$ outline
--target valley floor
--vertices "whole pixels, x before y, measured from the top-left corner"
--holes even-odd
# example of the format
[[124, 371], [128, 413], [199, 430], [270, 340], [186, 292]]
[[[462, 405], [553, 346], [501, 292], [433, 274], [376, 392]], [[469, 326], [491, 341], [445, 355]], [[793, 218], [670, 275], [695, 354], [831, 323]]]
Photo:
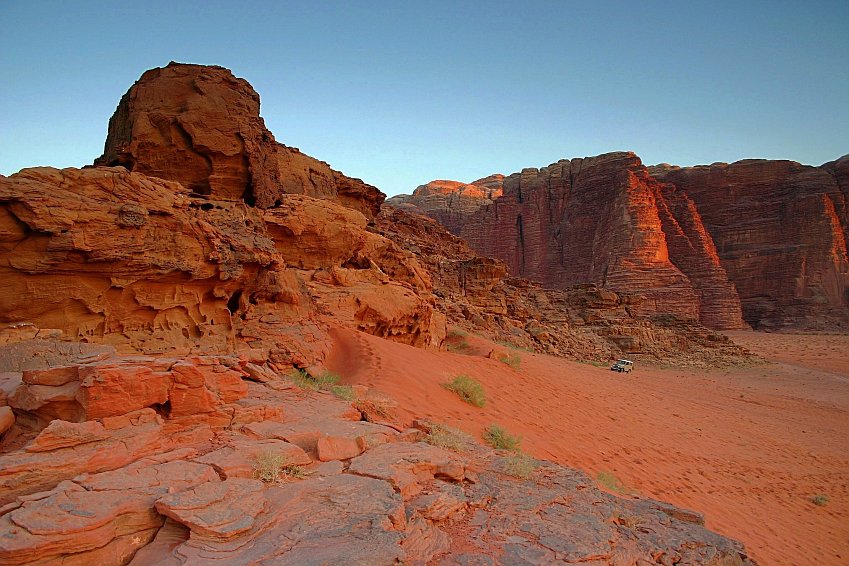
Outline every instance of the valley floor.
[[[849, 336], [768, 334], [749, 332], [730, 333], [734, 340], [771, 361], [753, 366], [704, 370], [655, 367], [639, 363], [632, 374], [621, 374], [599, 367], [522, 351], [518, 369], [486, 357], [493, 344], [468, 336], [469, 349], [461, 353], [425, 351], [342, 329], [336, 333], [337, 346], [328, 365], [349, 383], [371, 386], [393, 397], [406, 417], [424, 417], [454, 426], [480, 438], [483, 429], [494, 422], [523, 437], [523, 448], [532, 455], [605, 476], [622, 491], [663, 500], [705, 513], [707, 527], [745, 543], [752, 557], [764, 565], [847, 564], [849, 554]], [[476, 378], [486, 387], [487, 403], [482, 409], [466, 404], [440, 386], [460, 373]], [[813, 496], [827, 497], [825, 505], [814, 505]]]

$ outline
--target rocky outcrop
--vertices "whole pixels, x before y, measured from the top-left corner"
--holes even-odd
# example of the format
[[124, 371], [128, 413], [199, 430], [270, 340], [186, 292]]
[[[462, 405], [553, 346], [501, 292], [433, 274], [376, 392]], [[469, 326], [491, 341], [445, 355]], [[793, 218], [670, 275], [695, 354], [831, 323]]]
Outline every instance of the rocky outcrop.
[[435, 180], [416, 188], [412, 195], [401, 195], [387, 199], [386, 204], [414, 213], [425, 214], [436, 219], [454, 234], [459, 234], [466, 216], [473, 213], [502, 195], [502, 185], [503, 175], [494, 175], [466, 185], [457, 181]]
[[260, 98], [249, 83], [221, 67], [171, 63], [167, 67], [148, 70], [124, 95], [110, 121], [104, 152], [94, 165], [111, 166], [121, 165], [131, 171], [178, 182], [195, 194], [208, 196], [212, 200], [242, 201], [263, 208], [273, 208], [283, 194], [303, 194], [314, 197], [334, 199], [371, 217], [376, 214], [384, 197], [376, 188], [332, 170], [328, 165], [293, 148], [277, 143], [259, 115]]
[[713, 240], [722, 265], [739, 294], [744, 318], [755, 328], [797, 327], [822, 330], [849, 327], [849, 259], [846, 254], [849, 237], [849, 155], [819, 167], [806, 166], [790, 161], [746, 160], [734, 163], [683, 168], [658, 166], [651, 169], [655, 176], [674, 187], [671, 191], [692, 202]]
[[415, 345], [438, 345], [444, 333], [432, 308], [429, 277], [410, 254], [368, 230], [365, 215], [330, 200], [290, 194], [280, 195], [277, 207], [264, 210], [240, 202], [197, 197], [178, 183], [128, 172], [123, 167], [82, 169], [29, 169], [0, 180], [0, 272], [5, 283], [0, 291], [0, 322], [55, 329], [69, 339], [112, 344], [122, 352], [165, 353], [241, 353], [251, 358], [305, 366], [319, 364], [326, 349], [326, 330], [332, 325], [347, 324]]
[[645, 296], [610, 291], [588, 283], [564, 289], [547, 289], [523, 279], [507, 276], [507, 269], [503, 261], [478, 256], [464, 240], [451, 234], [433, 219], [386, 206], [377, 219], [376, 228], [384, 235], [415, 255], [430, 273], [437, 306], [457, 328], [450, 334], [449, 348], [458, 346], [453, 341], [463, 342], [460, 329], [500, 342], [578, 360], [605, 360], [624, 355], [642, 354], [682, 365], [716, 365], [746, 361], [750, 356], [726, 337], [712, 331], [693, 319], [683, 319], [674, 315], [646, 314]]
[[[847, 261], [847, 173], [849, 156], [816, 168], [787, 161], [748, 160], [736, 163], [684, 168], [663, 165], [646, 168], [633, 153], [613, 153], [591, 158], [563, 160], [542, 169], [527, 169], [500, 180], [505, 195], [471, 212], [458, 208], [434, 211], [422, 206], [416, 209], [440, 221], [468, 241], [479, 254], [503, 259], [510, 272], [558, 289], [588, 282], [618, 292], [645, 296], [641, 307], [643, 314], [664, 313], [696, 319], [714, 329], [798, 327], [812, 329], [849, 328], [849, 265]], [[418, 204], [414, 197], [393, 197], [390, 205], [403, 200]]]
[[644, 296], [641, 306], [642, 314], [671, 313], [683, 319], [700, 319], [716, 328], [739, 328], [743, 325], [735, 290], [728, 280], [697, 212], [679, 199], [667, 202], [668, 189], [651, 177], [633, 153], [613, 153], [591, 158], [563, 160], [542, 169], [528, 169], [495, 181], [503, 185], [503, 196], [475, 211], [454, 217], [454, 231], [465, 239], [479, 254], [503, 259], [511, 274], [531, 279], [549, 288], [565, 288], [579, 284], [596, 284], [613, 291]]
[[[111, 415], [73, 423], [57, 420], [17, 448], [4, 447], [0, 467], [3, 486], [0, 513], [0, 564], [129, 564], [366, 563], [371, 564], [541, 561], [550, 562], [560, 557], [616, 563], [654, 562], [661, 556], [680, 564], [751, 565], [742, 545], [704, 529], [701, 515], [648, 499], [626, 500], [599, 490], [584, 473], [527, 457], [528, 472], [519, 474], [510, 467], [515, 456], [463, 440], [456, 452], [424, 442], [433, 425], [418, 421], [415, 428], [368, 423], [350, 403], [324, 393], [297, 390], [289, 379], [266, 367], [267, 382], [244, 381], [238, 397], [218, 405], [230, 418], [216, 419], [143, 408], [138, 411], [118, 400], [111, 403]], [[247, 375], [244, 361], [190, 357], [168, 362], [148, 357], [113, 357], [94, 365], [127, 374], [108, 378], [99, 387], [131, 380], [143, 363], [171, 375], [172, 385], [178, 372], [206, 372], [220, 362], [231, 364], [211, 373]], [[32, 370], [22, 386], [29, 391], [43, 381], [60, 388], [60, 375], [83, 374], [89, 362], [55, 370]], [[372, 398], [373, 392], [361, 387], [362, 399]]]

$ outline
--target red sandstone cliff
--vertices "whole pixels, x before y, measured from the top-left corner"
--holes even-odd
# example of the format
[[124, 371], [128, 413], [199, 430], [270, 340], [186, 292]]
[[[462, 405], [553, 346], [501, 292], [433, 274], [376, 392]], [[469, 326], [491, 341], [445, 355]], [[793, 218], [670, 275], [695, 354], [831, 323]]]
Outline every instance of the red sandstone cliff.
[[746, 160], [734, 163], [682, 168], [660, 166], [652, 169], [656, 177], [674, 186], [674, 193], [685, 194], [699, 212], [706, 228], [714, 240], [721, 262], [738, 291], [745, 319], [756, 328], [779, 328], [789, 326], [814, 329], [849, 328], [849, 260], [846, 255], [849, 236], [849, 155], [838, 160], [819, 167], [806, 166], [790, 161]]
[[592, 158], [562, 160], [543, 169], [526, 169], [503, 179], [503, 196], [458, 219], [461, 226], [456, 230], [479, 254], [504, 259], [510, 272], [554, 288], [593, 283], [615, 291], [646, 296], [641, 307], [644, 314], [659, 312], [672, 313], [687, 319], [699, 319], [716, 328], [738, 328], [743, 326], [735, 290], [729, 282], [696, 210], [651, 177], [633, 153], [612, 153]]
[[459, 234], [465, 218], [502, 195], [502, 185], [503, 175], [493, 175], [466, 185], [457, 181], [435, 180], [416, 188], [412, 195], [399, 195], [386, 200], [387, 204], [415, 213], [424, 214], [436, 219], [454, 234]]
[[259, 99], [249, 84], [223, 68], [173, 64], [149, 71], [125, 95], [110, 123], [105, 155], [96, 161], [123, 165], [58, 170], [50, 168], [25, 169], [0, 181], [0, 323], [29, 324], [61, 332], [65, 339], [113, 344], [121, 351], [147, 354], [236, 353], [252, 359], [302, 367], [320, 366], [329, 346], [327, 331], [333, 326], [347, 326], [410, 344], [439, 346], [444, 336], [444, 316], [434, 310], [428, 274], [409, 253], [366, 228], [384, 196], [377, 189], [333, 171], [323, 163], [276, 143], [258, 115]]
[[385, 206], [374, 224], [378, 232], [414, 255], [430, 274], [437, 307], [455, 327], [447, 342], [449, 348], [457, 347], [458, 328], [495, 341], [564, 357], [582, 360], [605, 360], [625, 355], [640, 354], [682, 365], [711, 366], [748, 359], [748, 354], [724, 336], [713, 332], [699, 323], [662, 315], [644, 316], [645, 297], [614, 292], [591, 285], [582, 285], [563, 290], [545, 289], [524, 279], [508, 277], [505, 264], [500, 260], [478, 256], [464, 240], [451, 234], [434, 219]]
[[132, 171], [179, 182], [197, 195], [206, 195], [215, 200], [241, 200], [261, 208], [273, 207], [282, 194], [303, 194], [314, 197], [334, 199], [371, 217], [376, 214], [385, 196], [374, 187], [333, 170], [325, 163], [277, 142], [259, 115], [260, 98], [249, 83], [221, 67], [172, 63], [165, 67], [152, 69], [144, 73], [122, 98], [110, 122], [104, 153], [94, 164], [109, 166], [121, 165]]
[[467, 240], [478, 253], [503, 259], [511, 272], [552, 287], [565, 288], [575, 284], [594, 283], [613, 290], [644, 295], [643, 313], [664, 312], [698, 320], [713, 328], [765, 327], [840, 328], [849, 326], [849, 267], [847, 263], [847, 193], [849, 156], [817, 168], [790, 162], [755, 160], [682, 169], [669, 166], [644, 167], [633, 153], [613, 153], [591, 158], [562, 160], [543, 169], [527, 169], [502, 179], [504, 196], [473, 211], [428, 209], [416, 195], [406, 201], [442, 222]]

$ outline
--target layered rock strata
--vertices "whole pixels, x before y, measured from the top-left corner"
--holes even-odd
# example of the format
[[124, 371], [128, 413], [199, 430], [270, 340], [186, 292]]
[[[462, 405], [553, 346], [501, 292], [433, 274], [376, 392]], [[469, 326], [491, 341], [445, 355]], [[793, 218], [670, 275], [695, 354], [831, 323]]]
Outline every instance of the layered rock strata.
[[224, 68], [172, 63], [146, 72], [122, 99], [110, 122], [105, 151], [95, 167], [82, 169], [31, 168], [0, 180], [0, 273], [5, 283], [0, 292], [0, 322], [50, 329], [67, 339], [112, 344], [123, 353], [237, 353], [251, 359], [305, 367], [320, 366], [329, 346], [327, 331], [332, 325], [347, 325], [417, 346], [438, 346], [444, 335], [444, 317], [434, 311], [429, 277], [412, 255], [366, 229], [384, 198], [375, 188], [331, 170], [326, 164], [277, 143], [259, 116], [259, 97], [249, 84]]
[[442, 318], [433, 310], [429, 276], [413, 257], [384, 238], [366, 230], [368, 220], [362, 213], [329, 200], [294, 194], [280, 195], [277, 206], [264, 210], [241, 202], [198, 197], [180, 184], [128, 171], [122, 167], [81, 169], [29, 169], [0, 180], [0, 272], [5, 283], [0, 291], [0, 323], [33, 323], [36, 327], [56, 329], [68, 339], [112, 344], [122, 352], [161, 353], [241, 353], [253, 359], [270, 360], [304, 367], [320, 363], [327, 348], [326, 328], [341, 323], [415, 345], [438, 345], [444, 333]]
[[494, 175], [468, 184], [453, 181], [435, 180], [416, 188], [412, 195], [400, 195], [386, 200], [387, 204], [415, 213], [428, 215], [436, 219], [453, 233], [458, 234], [463, 224], [465, 217], [502, 195], [503, 191], [502, 185], [503, 175]]
[[717, 365], [747, 361], [749, 355], [723, 335], [715, 333], [693, 319], [683, 319], [674, 315], [646, 314], [645, 297], [603, 289], [591, 284], [575, 286], [565, 289], [547, 289], [523, 279], [508, 276], [505, 264], [499, 260], [478, 256], [464, 240], [449, 233], [442, 225], [430, 218], [385, 206], [375, 224], [379, 232], [416, 256], [431, 274], [436, 305], [458, 329], [451, 332], [455, 336], [462, 330], [521, 347], [579, 360], [604, 360], [624, 355], [640, 354], [684, 365]]
[[[644, 167], [633, 153], [613, 153], [591, 158], [563, 160], [542, 169], [527, 169], [502, 179], [504, 196], [473, 211], [460, 207], [453, 210], [429, 209], [422, 197], [394, 197], [388, 203], [406, 202], [407, 209], [429, 214], [466, 239], [479, 254], [505, 260], [510, 272], [557, 289], [590, 282], [617, 292], [644, 295], [643, 313], [671, 313], [683, 318], [694, 318], [715, 329], [730, 329], [743, 327], [828, 329], [849, 327], [847, 243], [847, 156], [817, 168], [786, 161], [750, 160], [736, 163], [689, 168], [666, 166]], [[448, 206], [454, 201], [444, 196], [442, 200]]]
[[747, 160], [734, 163], [683, 168], [658, 166], [651, 169], [654, 176], [675, 187], [671, 191], [692, 202], [714, 241], [717, 253], [740, 297], [744, 317], [753, 327], [773, 329], [789, 326], [823, 330], [849, 327], [849, 257], [846, 250], [849, 237], [849, 155], [819, 167], [806, 166], [790, 161]]

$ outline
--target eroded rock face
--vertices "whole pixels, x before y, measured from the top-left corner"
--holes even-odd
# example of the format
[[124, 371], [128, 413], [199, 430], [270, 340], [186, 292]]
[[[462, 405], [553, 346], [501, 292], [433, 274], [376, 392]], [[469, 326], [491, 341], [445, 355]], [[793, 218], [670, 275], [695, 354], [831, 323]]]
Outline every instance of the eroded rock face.
[[216, 200], [244, 201], [262, 208], [273, 207], [282, 194], [305, 194], [313, 197], [334, 199], [371, 217], [377, 212], [385, 196], [374, 187], [333, 170], [325, 163], [277, 142], [259, 115], [260, 98], [249, 83], [221, 67], [172, 63], [167, 67], [148, 70], [122, 98], [109, 124], [109, 131], [103, 155], [95, 161], [95, 165], [121, 165], [132, 171], [179, 182], [194, 193]]
[[412, 195], [400, 195], [386, 200], [387, 204], [415, 213], [424, 214], [436, 219], [454, 234], [459, 234], [465, 217], [502, 195], [503, 175], [494, 175], [468, 184], [445, 180], [435, 180], [416, 188]]
[[749, 160], [731, 164], [681, 168], [664, 165], [645, 168], [633, 153], [613, 153], [590, 158], [563, 160], [542, 169], [527, 169], [500, 180], [505, 195], [473, 211], [444, 198], [441, 207], [413, 206], [426, 201], [415, 197], [393, 197], [389, 204], [401, 203], [411, 211], [429, 214], [466, 239], [479, 254], [505, 260], [510, 272], [554, 288], [590, 283], [618, 292], [645, 296], [641, 307], [643, 314], [670, 313], [682, 318], [694, 318], [714, 329], [799, 327], [817, 329], [849, 327], [849, 264], [847, 260], [847, 173], [849, 156], [816, 168], [787, 161]]
[[643, 296], [611, 291], [592, 284], [579, 285], [564, 289], [546, 289], [525, 279], [508, 277], [504, 261], [479, 256], [461, 239], [451, 234], [436, 220], [392, 207], [385, 207], [377, 218], [376, 227], [384, 235], [415, 255], [430, 273], [437, 307], [445, 313], [449, 322], [469, 332], [522, 347], [579, 360], [605, 360], [627, 354], [639, 353], [685, 365], [713, 365], [746, 359], [747, 354], [724, 336], [710, 330], [696, 320], [654, 313], [644, 307], [647, 299]]
[[790, 161], [747, 160], [734, 163], [682, 168], [659, 166], [652, 169], [654, 176], [676, 187], [673, 192], [692, 202], [713, 239], [721, 262], [740, 297], [744, 318], [755, 328], [799, 327], [813, 329], [849, 328], [849, 259], [846, 254], [849, 235], [849, 155], [819, 167], [806, 166]]
[[[576, 284], [595, 283], [610, 290], [646, 296], [642, 306], [644, 313], [666, 312], [685, 318], [699, 319], [701, 312], [710, 312], [710, 322], [721, 328], [739, 328], [743, 325], [739, 310], [733, 310], [736, 297], [715, 255], [711, 255], [709, 237], [694, 242], [687, 229], [701, 236], [699, 219], [685, 207], [666, 206], [662, 185], [649, 176], [637, 157], [630, 153], [612, 153], [593, 158], [564, 160], [540, 170], [528, 169], [504, 179], [504, 197], [469, 217], [460, 233], [481, 255], [493, 255], [505, 260], [510, 271], [553, 288], [564, 288]], [[693, 261], [716, 281], [708, 294], [703, 294], [688, 273], [690, 266], [675, 259], [684, 251], [698, 258]], [[686, 240], [691, 246], [668, 246], [665, 229]], [[677, 222], [676, 213], [687, 214], [686, 223]]]
[[109, 343], [125, 353], [239, 353], [262, 360], [271, 359], [304, 367], [320, 362], [326, 347], [326, 331], [330, 324], [347, 324], [415, 345], [438, 345], [444, 333], [433, 310], [429, 277], [411, 254], [367, 230], [368, 220], [362, 213], [329, 200], [299, 195], [280, 195], [278, 206], [264, 211], [241, 202], [193, 197], [182, 185], [115, 168], [76, 169], [31, 168], [0, 180], [0, 272], [5, 283], [0, 291], [0, 322], [54, 329], [67, 339]]

